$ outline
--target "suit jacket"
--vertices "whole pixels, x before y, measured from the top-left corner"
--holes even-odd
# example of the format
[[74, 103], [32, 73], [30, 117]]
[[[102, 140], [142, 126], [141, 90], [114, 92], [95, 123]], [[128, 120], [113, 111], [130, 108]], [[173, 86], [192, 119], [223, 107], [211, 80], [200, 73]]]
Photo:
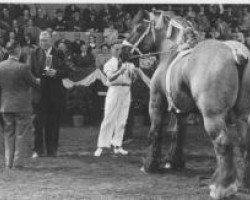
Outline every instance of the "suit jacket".
[[55, 77], [48, 77], [44, 75], [44, 70], [45, 66], [46, 56], [43, 50], [40, 47], [31, 52], [31, 70], [35, 77], [41, 78], [41, 89], [39, 90], [34, 90], [32, 91], [33, 95], [33, 103], [36, 104], [40, 104], [42, 108], [46, 109], [50, 109], [61, 110], [62, 106], [64, 105], [65, 95], [65, 88], [64, 88], [62, 83], [62, 79], [67, 77], [69, 73], [69, 70], [66, 65], [65, 62], [64, 56], [62, 52], [54, 48], [53, 47], [51, 51], [52, 59], [52, 68], [54, 68], [57, 72]]
[[14, 113], [19, 112], [32, 112], [31, 93], [30, 86], [35, 87], [39, 87], [39, 83], [32, 74], [30, 70], [30, 67], [17, 61], [17, 60], [10, 58], [9, 59], [1, 62], [0, 65], [0, 77], [1, 99], [1, 112], [7, 113], [8, 112]]

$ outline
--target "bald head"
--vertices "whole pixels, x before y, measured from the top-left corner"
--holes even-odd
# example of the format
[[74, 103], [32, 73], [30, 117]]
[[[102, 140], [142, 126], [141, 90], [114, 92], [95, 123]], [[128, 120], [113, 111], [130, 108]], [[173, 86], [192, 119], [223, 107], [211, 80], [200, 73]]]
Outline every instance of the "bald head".
[[39, 36], [40, 40], [40, 47], [45, 50], [49, 49], [52, 45], [52, 37], [50, 33], [51, 32], [45, 31], [44, 31], [40, 33], [40, 38]]

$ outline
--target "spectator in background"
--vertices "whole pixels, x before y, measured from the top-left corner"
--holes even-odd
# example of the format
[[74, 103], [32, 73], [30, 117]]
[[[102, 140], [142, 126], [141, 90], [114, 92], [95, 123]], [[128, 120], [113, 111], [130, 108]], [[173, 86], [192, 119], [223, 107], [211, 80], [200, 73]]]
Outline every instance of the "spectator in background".
[[85, 42], [80, 39], [80, 33], [74, 33], [74, 40], [72, 44], [72, 52], [74, 56], [79, 55], [81, 51], [80, 49], [82, 44], [84, 43], [85, 45]]
[[11, 43], [15, 42], [15, 35], [14, 31], [10, 31], [9, 34], [8, 42], [13, 42]]
[[25, 28], [25, 26], [27, 26], [28, 21], [30, 18], [30, 13], [29, 9], [25, 9], [23, 12], [23, 15], [18, 18], [18, 22], [20, 26], [20, 27]]
[[220, 34], [213, 25], [210, 29], [210, 31], [208, 35], [208, 38], [217, 39], [221, 38], [220, 37]]
[[111, 44], [116, 42], [118, 38], [118, 31], [114, 28], [114, 24], [111, 20], [109, 23], [109, 27], [104, 29], [103, 38], [104, 36], [104, 42], [108, 44], [108, 45], [112, 45]]
[[86, 44], [82, 44], [80, 50], [81, 48], [81, 53], [76, 58], [76, 63], [77, 67], [84, 69], [85, 68], [95, 68], [95, 58], [93, 54], [92, 53], [92, 49], [89, 45], [87, 48]]
[[130, 32], [132, 30], [133, 26], [132, 21], [132, 17], [130, 13], [126, 13], [124, 21], [124, 31], [126, 32]]
[[208, 32], [210, 27], [210, 23], [206, 15], [205, 14], [204, 6], [200, 6], [200, 11], [197, 16], [198, 30], [201, 32]]
[[38, 8], [37, 11], [37, 15], [35, 21], [35, 25], [41, 29], [41, 30], [45, 30], [46, 28], [51, 27], [51, 25], [50, 21], [49, 21], [47, 16], [45, 15], [43, 10], [42, 8]]
[[38, 27], [34, 25], [33, 20], [34, 19], [29, 19], [27, 25], [24, 30], [24, 33], [25, 35], [30, 34], [31, 38], [31, 42], [34, 43], [38, 44], [39, 38], [40, 33], [41, 31]]
[[22, 27], [20, 27], [17, 20], [13, 20], [12, 27], [12, 31], [14, 32], [15, 36], [15, 41], [16, 41], [22, 46], [24, 42], [24, 31]]
[[53, 21], [52, 24], [53, 22], [53, 29], [56, 31], [64, 31], [66, 30], [66, 26], [67, 26], [66, 22], [64, 18], [63, 11], [61, 9], [57, 9], [56, 12], [56, 17]]
[[27, 58], [27, 55], [30, 55], [32, 50], [34, 50], [36, 47], [36, 45], [33, 41], [32, 43], [32, 39], [30, 38], [32, 38], [30, 33], [26, 33], [24, 37], [25, 39], [22, 49], [22, 54], [21, 56], [22, 60], [20, 61], [25, 62], [26, 62]]
[[92, 32], [98, 32], [99, 30], [99, 26], [97, 22], [96, 16], [94, 12], [91, 12], [90, 17], [90, 19], [87, 23], [87, 31]]
[[96, 54], [97, 48], [95, 35], [91, 34], [89, 36], [88, 46], [90, 46], [91, 47], [94, 54]]
[[188, 18], [195, 18], [196, 16], [196, 14], [194, 10], [193, 11], [193, 6], [189, 5], [191, 6], [188, 6], [188, 9], [186, 15]]
[[250, 31], [250, 14], [248, 10], [248, 7], [244, 7], [243, 10], [243, 12], [242, 21], [240, 25], [241, 25], [240, 27], [243, 33], [247, 33], [248, 31], [249, 29]]
[[216, 25], [216, 29], [218, 33], [219, 31], [220, 35], [219, 39], [225, 40], [225, 38], [226, 40], [228, 36], [227, 35], [228, 33], [227, 32], [228, 26], [226, 22], [221, 19], [223, 18], [218, 17], [215, 23]]
[[103, 71], [103, 67], [106, 62], [111, 58], [110, 50], [109, 46], [105, 43], [103, 44], [102, 44], [100, 48], [101, 48], [101, 53], [96, 56], [96, 67]]
[[80, 12], [81, 11], [75, 11], [73, 14], [72, 20], [68, 21], [67, 24], [68, 22], [68, 26], [67, 30], [70, 31], [79, 32], [86, 31], [87, 27], [86, 22], [85, 24], [81, 17]]
[[5, 28], [9, 28], [11, 26], [12, 22], [12, 17], [10, 16], [9, 9], [5, 7], [4, 7], [2, 11], [2, 15], [1, 20]]
[[66, 6], [64, 11], [65, 15], [65, 20], [68, 21], [73, 20], [71, 19], [75, 17], [74, 16], [75, 12], [79, 12], [80, 14], [80, 8], [78, 7], [74, 4], [71, 4]]
[[244, 44], [245, 43], [245, 39], [244, 34], [240, 31], [239, 27], [234, 27], [232, 34], [233, 34], [235, 40], [236, 40]]

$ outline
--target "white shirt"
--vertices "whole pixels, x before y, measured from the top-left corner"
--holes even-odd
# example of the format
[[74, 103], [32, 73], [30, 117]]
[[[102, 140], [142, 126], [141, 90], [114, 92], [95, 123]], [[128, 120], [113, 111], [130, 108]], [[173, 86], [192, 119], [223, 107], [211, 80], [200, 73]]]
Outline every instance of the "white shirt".
[[[121, 67], [126, 66], [127, 70], [124, 71], [123, 74], [119, 75], [115, 80], [110, 82], [110, 81], [107, 80], [107, 86], [111, 86], [126, 85], [131, 85], [132, 81], [132, 77], [133, 71], [135, 67], [133, 63], [129, 63], [125, 62], [127, 63], [123, 63]], [[104, 72], [108, 77], [112, 75], [112, 74], [118, 70], [118, 59], [114, 57], [112, 57], [109, 61], [108, 60], [104, 66]]]

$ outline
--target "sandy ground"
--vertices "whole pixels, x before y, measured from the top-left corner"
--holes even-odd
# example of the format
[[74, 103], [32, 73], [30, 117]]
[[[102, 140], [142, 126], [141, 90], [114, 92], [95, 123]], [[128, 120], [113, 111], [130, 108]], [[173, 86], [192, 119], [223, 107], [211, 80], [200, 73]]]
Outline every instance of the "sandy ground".
[[[178, 172], [172, 171], [162, 174], [143, 174], [140, 170], [142, 158], [146, 144], [146, 137], [149, 127], [139, 126], [135, 127], [134, 139], [131, 143], [123, 146], [130, 151], [129, 156], [123, 157], [114, 156], [112, 152], [106, 152], [102, 157], [98, 158], [92, 157], [95, 150], [99, 126], [94, 127], [72, 128], [61, 128], [59, 155], [57, 158], [47, 158], [45, 157], [27, 161], [27, 168], [21, 171], [7, 171], [1, 168], [0, 179], [0, 199], [3, 200], [101, 200], [123, 200], [127, 199], [136, 200], [159, 200], [163, 199], [170, 200], [205, 200], [209, 199], [208, 192], [208, 185], [209, 180], [204, 180], [200, 177], [210, 177], [215, 166], [215, 161], [211, 144], [208, 137], [203, 131], [201, 127], [195, 126], [189, 127], [185, 150], [187, 161], [186, 168]], [[237, 194], [232, 200], [249, 200], [250, 196], [243, 194]], [[168, 138], [167, 134], [164, 135], [164, 143], [167, 144]], [[1, 154], [0, 159], [0, 164], [3, 165], [3, 157]], [[2, 147], [0, 153], [4, 153]]]

